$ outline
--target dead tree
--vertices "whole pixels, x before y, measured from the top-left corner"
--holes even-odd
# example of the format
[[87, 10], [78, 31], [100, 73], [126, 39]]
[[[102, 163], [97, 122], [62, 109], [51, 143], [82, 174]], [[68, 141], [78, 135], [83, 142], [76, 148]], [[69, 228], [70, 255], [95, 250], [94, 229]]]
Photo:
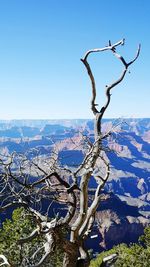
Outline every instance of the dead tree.
[[[22, 245], [41, 235], [44, 236], [44, 241], [40, 248], [39, 246], [32, 256], [32, 261], [29, 257], [28, 262], [22, 261], [21, 266], [39, 267], [44, 265], [45, 260], [56, 250], [56, 244], [62, 248], [64, 253], [63, 267], [89, 266], [90, 259], [88, 253], [85, 248], [84, 244], [90, 233], [94, 222], [96, 211], [100, 201], [100, 194], [109, 177], [110, 171], [110, 166], [104, 148], [103, 141], [112, 133], [102, 133], [102, 119], [110, 103], [111, 97], [111, 91], [115, 86], [119, 85], [124, 78], [130, 65], [133, 64], [138, 57], [140, 52], [140, 45], [138, 48], [135, 58], [128, 63], [121, 55], [116, 52], [117, 47], [124, 45], [124, 39], [113, 44], [109, 41], [109, 45], [103, 48], [89, 50], [81, 60], [85, 67], [91, 82], [92, 93], [91, 104], [91, 109], [94, 115], [95, 130], [94, 131], [94, 142], [88, 142], [88, 149], [82, 162], [75, 170], [63, 168], [58, 164], [56, 149], [52, 154], [49, 160], [45, 163], [49, 167], [46, 167], [35, 160], [29, 161], [25, 156], [13, 154], [9, 157], [1, 158], [0, 165], [1, 174], [0, 175], [0, 193], [1, 205], [0, 210], [1, 212], [13, 206], [18, 207], [23, 206], [35, 218], [36, 227], [31, 234], [17, 241]], [[106, 51], [110, 52], [122, 63], [123, 70], [119, 78], [111, 84], [106, 86], [106, 102], [99, 110], [96, 102], [96, 95], [97, 91], [94, 76], [87, 58], [93, 54]], [[61, 204], [66, 204], [68, 211], [64, 217], [57, 216], [52, 219], [47, 216], [53, 202]], [[97, 183], [93, 199], [89, 203], [89, 182], [92, 176], [96, 179]], [[41, 206], [44, 199], [50, 202], [47, 211], [43, 214]], [[68, 237], [62, 236], [62, 229], [67, 229]], [[31, 176], [36, 177], [35, 181], [31, 179]], [[35, 257], [39, 254], [39, 257]]]

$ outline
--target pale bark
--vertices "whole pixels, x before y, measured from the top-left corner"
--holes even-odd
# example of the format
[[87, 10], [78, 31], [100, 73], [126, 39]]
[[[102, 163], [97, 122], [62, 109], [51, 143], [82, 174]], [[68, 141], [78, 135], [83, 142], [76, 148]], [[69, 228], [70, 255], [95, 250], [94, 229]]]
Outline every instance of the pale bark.
[[[83, 160], [76, 170], [69, 169], [65, 166], [60, 166], [58, 162], [58, 152], [56, 147], [50, 157], [50, 161], [46, 163], [48, 167], [48, 171], [36, 161], [30, 161], [23, 155], [18, 155], [14, 153], [10, 156], [5, 156], [3, 160], [0, 158], [0, 166], [1, 170], [0, 181], [0, 199], [1, 201], [0, 212], [13, 206], [23, 206], [34, 218], [36, 225], [36, 229], [26, 237], [19, 240], [20, 244], [26, 243], [39, 236], [44, 236], [45, 240], [42, 246], [36, 250], [28, 261], [30, 267], [41, 267], [46, 259], [55, 249], [57, 244], [61, 247], [65, 254], [63, 263], [63, 267], [76, 267], [78, 266], [89, 267], [89, 256], [84, 246], [84, 242], [89, 235], [93, 225], [97, 208], [99, 204], [101, 191], [108, 179], [111, 170], [103, 147], [103, 140], [110, 136], [111, 132], [104, 134], [102, 132], [102, 119], [109, 106], [111, 99], [111, 93], [112, 89], [122, 82], [125, 77], [129, 66], [135, 62], [139, 55], [140, 51], [139, 45], [135, 58], [128, 63], [121, 55], [116, 52], [116, 48], [124, 44], [124, 39], [112, 45], [110, 41], [107, 47], [89, 50], [81, 60], [86, 68], [91, 84], [92, 93], [91, 100], [91, 110], [94, 115], [94, 143], [89, 142], [86, 137], [88, 149]], [[94, 53], [104, 52], [109, 51], [123, 64], [123, 69], [118, 79], [111, 84], [106, 86], [106, 101], [102, 107], [98, 109], [98, 104], [96, 103], [97, 91], [95, 79], [89, 63], [88, 58]], [[60, 204], [65, 203], [68, 208], [65, 218], [61, 218], [57, 215], [55, 219], [48, 219], [48, 212], [53, 202], [57, 202]], [[89, 182], [92, 176], [97, 182], [97, 187], [92, 201], [89, 205]], [[50, 202], [47, 211], [44, 215], [41, 213], [40, 207], [38, 211], [36, 204], [42, 204], [42, 199], [46, 199]], [[33, 182], [29, 181], [25, 170], [30, 170], [30, 176], [34, 176], [36, 171], [37, 180]], [[70, 235], [70, 240], [63, 236], [59, 230], [66, 228]], [[34, 260], [40, 251], [44, 252], [36, 264], [30, 264], [30, 260]], [[105, 168], [105, 174], [101, 174], [102, 164]], [[72, 182], [69, 182], [71, 177]], [[101, 159], [101, 165], [99, 162]], [[15, 165], [17, 161], [17, 167]]]

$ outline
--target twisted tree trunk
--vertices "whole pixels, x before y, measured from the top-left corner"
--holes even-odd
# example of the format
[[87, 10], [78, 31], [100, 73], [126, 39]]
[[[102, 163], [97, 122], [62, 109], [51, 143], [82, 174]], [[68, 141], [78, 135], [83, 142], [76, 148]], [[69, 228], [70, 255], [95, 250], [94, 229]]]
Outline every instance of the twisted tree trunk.
[[65, 250], [63, 262], [63, 267], [76, 267], [77, 265], [78, 257], [79, 255], [78, 246], [74, 243], [67, 241], [69, 242], [65, 242], [64, 249]]
[[[64, 253], [63, 267], [89, 267], [90, 261], [88, 253], [84, 247], [84, 243], [91, 231], [95, 219], [96, 211], [100, 201], [100, 194], [102, 189], [109, 178], [110, 170], [109, 162], [107, 159], [104, 140], [111, 135], [111, 130], [103, 134], [102, 127], [102, 120], [111, 100], [111, 93], [112, 89], [122, 82], [130, 65], [138, 58], [140, 51], [140, 44], [135, 57], [128, 63], [121, 55], [116, 52], [117, 47], [124, 44], [124, 39], [112, 45], [109, 40], [109, 44], [103, 48], [94, 49], [87, 51], [85, 55], [81, 60], [86, 68], [89, 77], [91, 82], [92, 93], [91, 102], [91, 109], [93, 113], [95, 125], [94, 134], [94, 144], [88, 137], [82, 140], [86, 140], [87, 151], [82, 162], [75, 170], [61, 165], [59, 161], [59, 150], [55, 148], [48, 161], [43, 161], [43, 167], [41, 167], [41, 157], [38, 164], [36, 160], [29, 161], [26, 156], [14, 153], [8, 157], [4, 156], [4, 160], [0, 159], [1, 174], [0, 181], [0, 212], [15, 206], [26, 208], [36, 223], [36, 228], [27, 236], [19, 240], [18, 243], [23, 244], [33, 240], [39, 236], [44, 237], [44, 241], [36, 251], [29, 258], [24, 260], [31, 265], [18, 264], [22, 266], [38, 267], [43, 266], [45, 261], [55, 250], [57, 244]], [[109, 51], [123, 64], [123, 69], [118, 79], [111, 84], [106, 86], [106, 102], [99, 108], [96, 100], [97, 96], [97, 91], [94, 76], [88, 60], [89, 55], [95, 53], [104, 51]], [[68, 205], [68, 211], [64, 217], [56, 216], [52, 219], [48, 218], [49, 210], [53, 202]], [[90, 194], [89, 185], [89, 181], [94, 178], [97, 184], [91, 201], [89, 201]], [[41, 212], [43, 203], [45, 199], [49, 200], [47, 211], [44, 215]], [[31, 182], [27, 174], [30, 169], [30, 176], [34, 177], [36, 172], [37, 176], [36, 181]], [[5, 263], [7, 259], [4, 255], [0, 255], [1, 260]], [[65, 227], [68, 231], [66, 235], [61, 234]], [[108, 258], [102, 261], [105, 263], [112, 259]], [[47, 172], [45, 169], [45, 163], [47, 168], [47, 162], [49, 167]], [[28, 201], [32, 196], [32, 202]]]
[[90, 263], [90, 259], [89, 255], [87, 251], [83, 246], [83, 242], [75, 243], [68, 241], [64, 241], [63, 248], [65, 252], [64, 254], [63, 267], [89, 267]]

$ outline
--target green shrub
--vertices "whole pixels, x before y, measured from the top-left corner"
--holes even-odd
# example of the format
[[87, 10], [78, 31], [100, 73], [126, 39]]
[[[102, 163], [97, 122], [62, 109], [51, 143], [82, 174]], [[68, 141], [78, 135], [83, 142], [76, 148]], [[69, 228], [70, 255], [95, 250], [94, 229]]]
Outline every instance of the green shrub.
[[137, 244], [132, 244], [128, 246], [125, 244], [121, 244], [117, 246], [114, 246], [111, 250], [100, 253], [95, 260], [92, 260], [90, 264], [90, 267], [99, 267], [102, 262], [103, 258], [111, 254], [116, 253], [118, 254], [118, 257], [115, 263], [114, 262], [114, 267], [149, 267], [150, 265], [150, 227], [146, 227], [144, 231], [144, 235], [142, 235], [139, 239], [139, 243]]

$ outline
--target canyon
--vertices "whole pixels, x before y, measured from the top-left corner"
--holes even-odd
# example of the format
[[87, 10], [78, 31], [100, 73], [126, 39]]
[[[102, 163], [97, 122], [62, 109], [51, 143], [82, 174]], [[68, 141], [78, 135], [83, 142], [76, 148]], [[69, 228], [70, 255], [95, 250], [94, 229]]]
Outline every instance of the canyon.
[[[98, 252], [101, 250], [110, 248], [114, 245], [123, 242], [128, 243], [137, 241], [139, 236], [143, 233], [143, 228], [150, 223], [150, 118], [143, 119], [103, 119], [103, 133], [111, 133], [108, 138], [104, 142], [104, 148], [111, 167], [111, 175], [102, 193], [101, 201], [96, 214], [96, 220], [92, 232], [88, 241], [93, 248], [94, 252]], [[79, 166], [86, 152], [86, 147], [88, 142], [93, 142], [94, 132], [93, 120], [19, 120], [21, 121], [0, 121], [0, 156], [8, 155], [14, 152], [26, 154], [27, 158], [31, 160], [37, 157], [37, 152], [39, 158], [40, 164], [48, 157], [55, 147], [57, 147], [59, 166], [66, 166], [73, 169]], [[92, 177], [88, 185], [91, 192], [91, 198], [97, 183]]]

